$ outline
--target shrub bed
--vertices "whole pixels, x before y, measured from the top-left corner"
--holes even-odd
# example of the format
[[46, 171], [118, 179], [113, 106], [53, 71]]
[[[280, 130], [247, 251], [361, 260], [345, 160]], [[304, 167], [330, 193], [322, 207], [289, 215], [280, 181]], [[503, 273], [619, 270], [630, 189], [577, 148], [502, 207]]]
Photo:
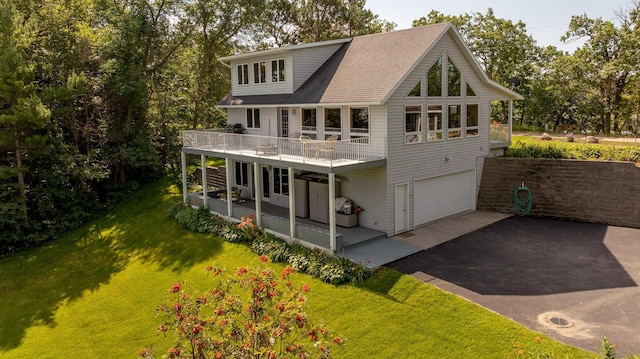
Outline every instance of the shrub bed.
[[505, 157], [526, 158], [570, 159], [587, 160], [612, 161], [635, 162], [640, 162], [640, 147], [633, 146], [629, 146], [594, 144], [552, 143], [546, 144], [526, 143], [521, 141], [517, 141], [505, 151]]
[[286, 263], [297, 271], [317, 277], [330, 284], [355, 283], [362, 282], [372, 275], [372, 271], [360, 264], [354, 263], [346, 258], [338, 257], [319, 249], [310, 249], [298, 243], [290, 243], [279, 237], [265, 231], [254, 224], [253, 217], [242, 218], [240, 223], [230, 223], [220, 216], [213, 214], [205, 207], [195, 208], [187, 204], [177, 203], [169, 211], [169, 217], [175, 220], [185, 228], [194, 232], [217, 235], [230, 242], [237, 243], [248, 243], [255, 254], [267, 256], [271, 261], [279, 263]]

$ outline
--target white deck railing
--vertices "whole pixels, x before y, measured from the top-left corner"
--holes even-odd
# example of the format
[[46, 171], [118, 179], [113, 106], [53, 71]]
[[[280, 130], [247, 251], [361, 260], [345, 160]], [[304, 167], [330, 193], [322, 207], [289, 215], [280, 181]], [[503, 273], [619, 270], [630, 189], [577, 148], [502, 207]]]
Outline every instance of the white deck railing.
[[223, 129], [210, 129], [206, 130], [193, 130], [183, 131], [183, 147], [221, 153], [231, 153], [252, 156], [279, 157], [283, 160], [300, 159], [304, 161], [311, 160], [323, 161], [331, 163], [342, 161], [363, 161], [383, 159], [385, 157], [384, 138], [362, 137], [354, 139], [333, 141], [317, 140], [302, 140], [298, 138], [275, 137], [228, 133]]

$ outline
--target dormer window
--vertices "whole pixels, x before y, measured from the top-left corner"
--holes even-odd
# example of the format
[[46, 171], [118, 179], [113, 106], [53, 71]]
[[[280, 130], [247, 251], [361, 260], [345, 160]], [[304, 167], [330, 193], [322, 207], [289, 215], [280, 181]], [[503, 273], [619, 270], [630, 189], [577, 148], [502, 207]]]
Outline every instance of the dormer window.
[[275, 60], [271, 61], [272, 82], [284, 82], [285, 80], [285, 60], [283, 59], [278, 59], [280, 60]]
[[238, 85], [245, 85], [249, 83], [249, 77], [248, 64], [237, 65], [237, 80]]
[[253, 63], [254, 81], [254, 83], [266, 83], [266, 62], [262, 61], [263, 62], [259, 62]]

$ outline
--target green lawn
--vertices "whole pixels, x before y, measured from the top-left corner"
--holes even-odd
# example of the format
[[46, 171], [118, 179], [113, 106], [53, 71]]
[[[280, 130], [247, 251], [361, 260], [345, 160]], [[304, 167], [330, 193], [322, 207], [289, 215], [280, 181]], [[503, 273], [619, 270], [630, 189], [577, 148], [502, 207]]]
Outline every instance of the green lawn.
[[[144, 346], [154, 346], [162, 354], [170, 344], [155, 334], [160, 321], [155, 315], [155, 307], [162, 301], [166, 290], [175, 280], [185, 280], [198, 287], [206, 288], [205, 266], [215, 264], [231, 268], [243, 265], [257, 265], [260, 261], [246, 246], [227, 243], [219, 238], [191, 233], [183, 229], [166, 215], [168, 208], [181, 198], [176, 187], [164, 179], [142, 190], [108, 216], [44, 246], [0, 260], [0, 358], [134, 358]], [[311, 283], [308, 311], [314, 318], [323, 320], [332, 331], [347, 336], [347, 344], [334, 354], [338, 358], [518, 358], [514, 343], [531, 352], [538, 350], [553, 353], [562, 358], [592, 358], [596, 355], [556, 342], [543, 336], [540, 345], [534, 340], [538, 334], [469, 302], [392, 270], [382, 269], [362, 285], [332, 286], [305, 275], [297, 274], [292, 277], [298, 284]], [[279, 272], [281, 265], [270, 264]]]

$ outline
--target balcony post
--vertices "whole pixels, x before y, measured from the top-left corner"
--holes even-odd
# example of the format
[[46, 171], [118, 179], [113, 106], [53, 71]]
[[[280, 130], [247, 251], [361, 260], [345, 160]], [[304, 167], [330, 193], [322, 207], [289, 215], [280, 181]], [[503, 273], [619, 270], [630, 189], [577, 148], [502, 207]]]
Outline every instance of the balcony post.
[[234, 164], [230, 158], [225, 158], [225, 178], [227, 198], [227, 214], [229, 218], [232, 218], [233, 212], [232, 183], [233, 183], [231, 174], [232, 174], [231, 168]]
[[256, 221], [256, 225], [261, 228], [262, 225], [262, 213], [261, 209], [262, 187], [262, 177], [260, 168], [260, 164], [258, 162], [254, 162], [254, 177], [255, 185], [254, 183], [255, 191], [255, 199]]
[[328, 173], [329, 191], [329, 219], [330, 241], [330, 249], [333, 253], [337, 250], [336, 241], [336, 222], [335, 199], [335, 173]]
[[187, 192], [187, 176], [186, 171], [187, 167], [186, 158], [186, 153], [182, 151], [181, 154], [181, 168], [182, 174], [181, 172], [182, 180], [183, 204], [187, 202], [188, 195]]
[[513, 99], [510, 99], [509, 102], [509, 112], [508, 121], [509, 129], [508, 142], [511, 143], [512, 138], [513, 118]]
[[289, 231], [291, 240], [294, 240], [295, 234], [296, 223], [295, 212], [295, 190], [294, 171], [292, 167], [288, 167], [288, 172], [289, 204], [289, 210], [290, 226]]
[[208, 208], [207, 183], [206, 160], [206, 155], [205, 157], [204, 153], [201, 157], [202, 178], [203, 203], [203, 207], [204, 206]]

